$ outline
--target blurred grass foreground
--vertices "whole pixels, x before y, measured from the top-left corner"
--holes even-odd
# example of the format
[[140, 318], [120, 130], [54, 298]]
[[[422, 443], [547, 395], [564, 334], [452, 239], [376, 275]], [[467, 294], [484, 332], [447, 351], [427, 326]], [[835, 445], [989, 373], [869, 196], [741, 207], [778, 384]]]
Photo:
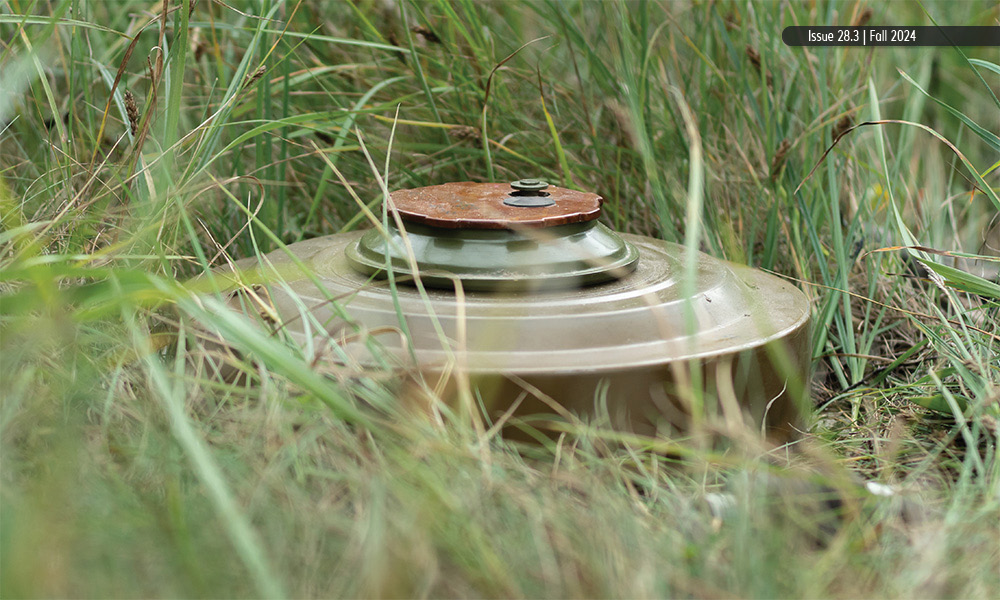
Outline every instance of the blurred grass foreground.
[[[1000, 61], [996, 48], [788, 48], [780, 40], [788, 24], [998, 25], [996, 2], [566, 2], [182, 0], [152, 1], [0, 0], [0, 597], [484, 597], [996, 597], [1000, 588], [1000, 468], [996, 453], [1000, 412], [1000, 198]], [[332, 366], [278, 337], [243, 335], [227, 362], [240, 376], [220, 377], [218, 351], [196, 330], [243, 330], [183, 284], [213, 268], [309, 238], [365, 226], [361, 205], [377, 207], [383, 191], [454, 181], [509, 181], [524, 174], [602, 194], [609, 226], [668, 240], [693, 242], [706, 253], [789, 276], [812, 300], [813, 413], [800, 441], [775, 448], [750, 431], [664, 454], [657, 439], [621, 439], [594, 422], [545, 443], [521, 445], [461, 420], [413, 423], [399, 411], [393, 374], [362, 374]]]

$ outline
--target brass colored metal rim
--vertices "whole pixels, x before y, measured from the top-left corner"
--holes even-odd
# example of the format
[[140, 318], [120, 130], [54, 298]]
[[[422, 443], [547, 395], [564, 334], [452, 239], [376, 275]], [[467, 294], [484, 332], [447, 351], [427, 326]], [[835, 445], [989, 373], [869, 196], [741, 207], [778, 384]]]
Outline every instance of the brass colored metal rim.
[[392, 292], [383, 282], [372, 281], [349, 264], [345, 249], [358, 241], [361, 233], [348, 233], [301, 242], [288, 248], [314, 272], [316, 279], [304, 276], [284, 253], [272, 253], [265, 268], [252, 259], [239, 262], [240, 267], [256, 267], [284, 281], [270, 287], [270, 296], [282, 321], [288, 320], [285, 330], [298, 339], [328, 340], [361, 365], [381, 365], [370, 351], [366, 333], [401, 364], [410, 364], [409, 346], [401, 342], [397, 304], [405, 317], [415, 358], [422, 369], [446, 368], [454, 360], [471, 373], [552, 374], [612, 373], [637, 368], [654, 368], [680, 361], [720, 359], [767, 346], [770, 342], [806, 334], [810, 313], [808, 299], [791, 283], [761, 271], [698, 254], [698, 280], [691, 301], [681, 297], [684, 247], [642, 236], [622, 234], [623, 239], [643, 254], [632, 274], [603, 285], [525, 295], [470, 291], [458, 297], [452, 289], [427, 289], [426, 296], [409, 286], [399, 285]]

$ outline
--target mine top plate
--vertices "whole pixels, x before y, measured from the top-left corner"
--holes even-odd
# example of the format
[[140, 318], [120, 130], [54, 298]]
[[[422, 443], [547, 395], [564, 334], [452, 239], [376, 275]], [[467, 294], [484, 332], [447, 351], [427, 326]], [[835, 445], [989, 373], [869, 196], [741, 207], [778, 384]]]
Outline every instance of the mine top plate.
[[[504, 229], [543, 228], [595, 220], [600, 216], [603, 198], [596, 194], [552, 186], [526, 191], [517, 190], [509, 183], [452, 182], [444, 184], [392, 192], [390, 196], [396, 212], [406, 221], [447, 229]], [[548, 206], [519, 206], [511, 204], [512, 200], [526, 197], [542, 197], [552, 201]]]

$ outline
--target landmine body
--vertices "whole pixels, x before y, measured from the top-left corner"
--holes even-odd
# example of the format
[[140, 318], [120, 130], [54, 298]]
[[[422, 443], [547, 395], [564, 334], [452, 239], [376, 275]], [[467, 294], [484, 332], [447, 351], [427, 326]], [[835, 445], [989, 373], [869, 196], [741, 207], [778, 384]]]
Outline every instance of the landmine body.
[[[266, 256], [262, 266], [251, 259], [238, 262], [239, 268], [259, 271], [251, 279], [267, 281], [268, 300], [280, 326], [298, 342], [315, 347], [325, 360], [363, 370], [387, 366], [423, 379], [419, 390], [437, 389], [446, 403], [457, 404], [457, 388], [465, 374], [490, 420], [515, 409], [507, 418], [533, 420], [540, 429], [559, 430], [567, 420], [609, 420], [610, 427], [638, 434], [674, 436], [688, 429], [694, 412], [702, 421], [763, 425], [774, 439], [792, 438], [807, 407], [809, 353], [807, 298], [790, 283], [761, 271], [698, 254], [693, 296], [684, 294], [684, 248], [645, 236], [617, 234], [598, 222], [601, 200], [597, 195], [548, 187], [555, 203], [542, 207], [509, 207], [502, 203], [515, 196], [506, 185], [462, 183], [395, 192], [392, 209], [404, 225], [405, 236], [398, 228], [339, 234], [297, 243]], [[415, 262], [424, 290], [413, 285]], [[391, 263], [396, 292], [386, 280]], [[314, 274], [307, 277], [289, 254]]]

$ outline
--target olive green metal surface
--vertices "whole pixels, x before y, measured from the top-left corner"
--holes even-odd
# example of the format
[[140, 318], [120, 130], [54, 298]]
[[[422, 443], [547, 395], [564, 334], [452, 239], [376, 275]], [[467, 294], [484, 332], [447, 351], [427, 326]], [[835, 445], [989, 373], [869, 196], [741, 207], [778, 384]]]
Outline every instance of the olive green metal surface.
[[[633, 273], [602, 285], [532, 294], [509, 294], [469, 291], [459, 297], [452, 290], [428, 289], [426, 302], [414, 286], [397, 285], [397, 296], [419, 366], [441, 366], [456, 359], [471, 371], [501, 371], [521, 374], [626, 369], [738, 352], [761, 346], [801, 329], [809, 319], [808, 301], [792, 284], [760, 271], [715, 259], [699, 253], [696, 291], [689, 304], [680, 294], [683, 248], [671, 243], [625, 234], [623, 238], [641, 253]], [[356, 244], [362, 233], [332, 235], [292, 245], [287, 248], [316, 273], [324, 291], [298, 271], [283, 251], [268, 255], [261, 277], [284, 282], [270, 286], [270, 299], [290, 332], [336, 342], [341, 336], [353, 338], [343, 346], [359, 364], [376, 364], [366, 345], [357, 339], [355, 325], [377, 334], [385, 350], [405, 362], [410, 353], [400, 338], [399, 319], [388, 286], [353, 269], [345, 251]], [[338, 317], [342, 312], [351, 316], [353, 324]], [[242, 261], [239, 266], [253, 266], [253, 261]]]
[[402, 276], [413, 275], [412, 260], [417, 263], [424, 285], [453, 290], [455, 276], [460, 279], [464, 288], [470, 290], [519, 291], [525, 292], [559, 288], [573, 288], [617, 279], [633, 271], [639, 259], [638, 251], [597, 220], [537, 229], [519, 231], [504, 229], [446, 229], [414, 224], [406, 225], [406, 238], [393, 226], [385, 238], [378, 230], [371, 230], [345, 248], [346, 257], [351, 266], [364, 273], [383, 277], [387, 275], [387, 255], [395, 274]]
[[[266, 256], [262, 263], [247, 259], [236, 264], [248, 279], [267, 283], [268, 322], [277, 321], [280, 330], [325, 359], [358, 368], [396, 366], [401, 373], [420, 374], [447, 397], [457, 384], [455, 372], [468, 373], [485, 410], [496, 418], [520, 401], [514, 417], [531, 419], [553, 413], [552, 401], [585, 419], [604, 414], [614, 428], [652, 435], [671, 435], [688, 427], [688, 415], [696, 412], [678, 392], [693, 369], [698, 370], [707, 397], [734, 398], [728, 409], [767, 427], [772, 438], [794, 438], [808, 396], [809, 342], [808, 335], [809, 303], [803, 294], [788, 282], [760, 271], [698, 254], [695, 294], [685, 299], [680, 292], [684, 250], [680, 246], [645, 237], [621, 235], [629, 250], [640, 253], [633, 271], [616, 280], [580, 288], [524, 293], [427, 288], [423, 294], [413, 285], [397, 285], [395, 297], [385, 282], [356, 269], [365, 234], [354, 232], [300, 242]], [[408, 404], [428, 387], [415, 383], [412, 391], [400, 396]], [[291, 252], [315, 274], [308, 278], [287, 255]]]

